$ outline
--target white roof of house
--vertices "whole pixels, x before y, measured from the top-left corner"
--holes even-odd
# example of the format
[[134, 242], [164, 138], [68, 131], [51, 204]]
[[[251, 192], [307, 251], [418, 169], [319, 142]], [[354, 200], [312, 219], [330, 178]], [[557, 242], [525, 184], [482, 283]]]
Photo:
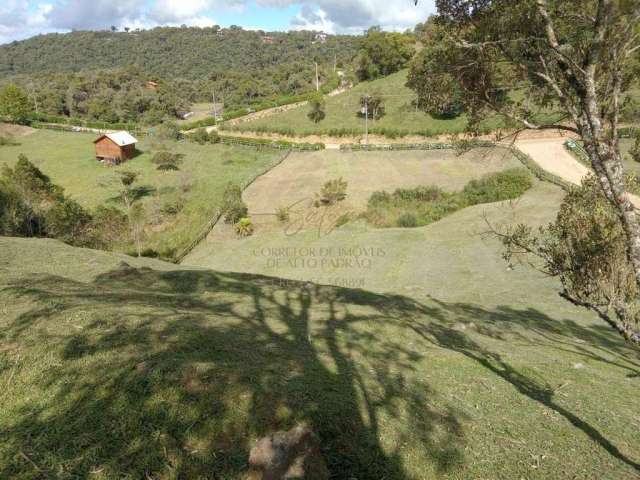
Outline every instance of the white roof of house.
[[118, 131], [120, 132], [111, 133], [104, 135], [118, 145], [121, 146], [125, 146], [133, 144], [138, 143], [138, 140], [126, 131]]

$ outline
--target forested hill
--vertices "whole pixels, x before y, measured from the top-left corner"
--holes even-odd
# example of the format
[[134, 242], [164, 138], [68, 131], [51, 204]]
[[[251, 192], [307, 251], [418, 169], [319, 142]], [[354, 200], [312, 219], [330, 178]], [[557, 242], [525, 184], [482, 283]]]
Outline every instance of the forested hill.
[[316, 61], [327, 67], [335, 62], [339, 64], [350, 62], [358, 51], [358, 38], [351, 36], [328, 36], [325, 43], [317, 41], [315, 32], [266, 33], [259, 31], [247, 31], [237, 27], [221, 29], [217, 27], [201, 28], [170, 28], [164, 27], [150, 30], [125, 32], [99, 31], [79, 31], [66, 34], [54, 34], [42, 35], [23, 41], [0, 46], [0, 76], [71, 72], [137, 65], [149, 74], [167, 78], [182, 78], [195, 80], [211, 77], [230, 70], [244, 70], [261, 71], [270, 67], [289, 64], [308, 65]]

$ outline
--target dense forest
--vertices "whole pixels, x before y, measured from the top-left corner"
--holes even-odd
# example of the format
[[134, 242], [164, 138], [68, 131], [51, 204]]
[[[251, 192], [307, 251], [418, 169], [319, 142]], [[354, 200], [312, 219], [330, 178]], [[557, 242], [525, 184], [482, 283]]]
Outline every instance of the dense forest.
[[[348, 36], [328, 36], [321, 39], [313, 32], [266, 33], [261, 31], [246, 31], [239, 28], [212, 28], [156, 28], [151, 30], [122, 32], [88, 31], [43, 35], [0, 47], [0, 83], [14, 82], [24, 88], [32, 98], [35, 106], [47, 114], [83, 117], [109, 122], [141, 121], [153, 123], [163, 116], [186, 110], [192, 102], [211, 102], [215, 91], [218, 100], [230, 108], [239, 108], [282, 96], [294, 96], [315, 89], [315, 65], [317, 61], [321, 83], [336, 82], [335, 69], [349, 67], [359, 47], [358, 38]], [[150, 92], [148, 85], [149, 80], [159, 83], [159, 87]]]
[[180, 28], [161, 27], [150, 30], [122, 31], [81, 31], [64, 34], [42, 35], [23, 41], [0, 46], [0, 87], [12, 83], [22, 88], [36, 113], [109, 122], [140, 122], [153, 125], [165, 118], [175, 118], [188, 111], [191, 104], [209, 102], [223, 103], [227, 111], [248, 108], [261, 108], [269, 102], [291, 98], [316, 90], [316, 62], [320, 86], [330, 89], [338, 86], [340, 79], [353, 82], [385, 75], [404, 67], [415, 51], [413, 34], [385, 33], [374, 27], [364, 36], [326, 35], [311, 31], [291, 32], [246, 31], [238, 27]]

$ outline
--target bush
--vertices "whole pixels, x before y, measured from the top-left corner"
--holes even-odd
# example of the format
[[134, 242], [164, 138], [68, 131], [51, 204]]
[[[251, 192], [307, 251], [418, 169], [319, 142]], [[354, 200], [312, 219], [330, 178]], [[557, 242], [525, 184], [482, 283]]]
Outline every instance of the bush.
[[20, 144], [12, 137], [14, 136], [8, 135], [4, 136], [0, 135], [0, 146], [16, 146]]
[[48, 236], [59, 239], [67, 243], [78, 246], [86, 246], [90, 244], [88, 236], [89, 226], [92, 219], [91, 215], [81, 206], [76, 201], [67, 198], [54, 204], [45, 214], [45, 223]]
[[254, 226], [252, 222], [249, 218], [244, 217], [240, 219], [234, 226], [237, 235], [241, 237], [246, 237], [251, 236], [254, 232]]
[[462, 192], [463, 197], [467, 204], [471, 205], [494, 202], [517, 198], [532, 186], [532, 181], [528, 172], [520, 168], [521, 169], [512, 169], [497, 173], [487, 175], [479, 180], [473, 180], [466, 185]]
[[276, 211], [276, 216], [279, 222], [284, 223], [288, 222], [290, 219], [290, 212], [288, 207], [279, 207]]
[[180, 131], [178, 127], [175, 122], [168, 121], [163, 123], [156, 129], [155, 136], [160, 140], [175, 141], [180, 139], [181, 135]]
[[334, 205], [346, 198], [347, 194], [346, 194], [348, 183], [341, 178], [337, 179], [331, 180], [324, 184], [319, 195], [316, 195], [315, 205], [318, 207], [322, 205], [325, 206], [329, 206]]
[[368, 200], [368, 209], [363, 216], [373, 225], [381, 227], [390, 227], [395, 226], [408, 228], [425, 225], [435, 222], [448, 215], [467, 206], [484, 203], [516, 198], [533, 185], [527, 171], [523, 169], [513, 169], [483, 177], [482, 179], [469, 182], [462, 191], [454, 193], [448, 193], [435, 186], [425, 186], [412, 189], [398, 189], [391, 194], [383, 191], [374, 192]]
[[201, 128], [196, 130], [196, 131], [189, 135], [189, 138], [193, 141], [201, 145], [203, 145], [209, 143], [209, 134], [205, 128]]
[[410, 212], [405, 212], [398, 218], [397, 223], [397, 227], [409, 228], [418, 227], [418, 221], [416, 215]]
[[242, 198], [242, 190], [239, 185], [229, 183], [225, 189], [223, 194], [222, 209], [225, 223], [230, 224], [237, 224], [241, 219], [247, 217], [248, 209]]
[[178, 166], [174, 164], [169, 163], [167, 164], [158, 165], [157, 170], [164, 171], [178, 171], [179, 169], [179, 167]]
[[401, 200], [410, 201], [430, 202], [435, 201], [441, 198], [443, 193], [439, 187], [435, 186], [422, 186], [412, 189], [396, 189], [393, 196]]

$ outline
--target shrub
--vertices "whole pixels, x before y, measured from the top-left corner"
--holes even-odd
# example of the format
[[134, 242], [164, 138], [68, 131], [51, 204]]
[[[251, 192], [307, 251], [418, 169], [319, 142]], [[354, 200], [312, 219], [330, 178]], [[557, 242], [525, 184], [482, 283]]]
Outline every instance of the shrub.
[[172, 141], [179, 140], [181, 136], [180, 130], [179, 129], [175, 122], [168, 121], [163, 123], [156, 129], [155, 136], [160, 140], [168, 140]]
[[375, 191], [370, 197], [368, 201], [368, 206], [373, 207], [379, 205], [383, 205], [392, 202], [392, 195], [385, 191]]
[[94, 212], [92, 221], [90, 227], [91, 246], [94, 248], [109, 249], [116, 243], [123, 242], [126, 237], [128, 229], [128, 217], [119, 208], [99, 206]]
[[348, 183], [341, 178], [338, 179], [330, 180], [323, 185], [319, 195], [316, 195], [315, 205], [319, 206], [323, 205], [328, 206], [334, 205], [346, 198], [347, 194], [346, 194]]
[[190, 139], [195, 142], [201, 145], [203, 145], [207, 143], [209, 143], [209, 134], [206, 129], [207, 128], [199, 128], [189, 136]]
[[173, 201], [169, 201], [164, 204], [161, 209], [161, 212], [166, 215], [175, 215], [179, 213], [184, 207], [184, 200], [180, 199]]
[[408, 228], [412, 228], [418, 226], [418, 221], [416, 215], [410, 212], [404, 212], [399, 218], [398, 216], [397, 225], [399, 227]]
[[282, 223], [288, 222], [290, 219], [290, 212], [288, 207], [279, 207], [276, 211], [276, 216], [278, 220]]
[[424, 202], [430, 202], [435, 201], [441, 198], [443, 193], [441, 189], [436, 186], [422, 186], [412, 189], [397, 189], [392, 196], [401, 200], [410, 201], [412, 200]]
[[530, 176], [526, 170], [520, 168], [487, 175], [478, 180], [473, 180], [466, 185], [462, 192], [463, 197], [467, 204], [471, 205], [494, 202], [517, 198], [532, 186], [532, 181]]
[[67, 198], [54, 204], [45, 214], [45, 223], [48, 236], [59, 239], [67, 243], [78, 246], [85, 246], [90, 243], [87, 236], [89, 225], [92, 219], [91, 215], [81, 206], [76, 201]]
[[516, 198], [531, 187], [531, 180], [527, 171], [523, 169], [515, 169], [485, 176], [481, 179], [469, 182], [462, 191], [454, 193], [448, 193], [435, 186], [425, 186], [412, 189], [398, 189], [392, 194], [383, 191], [374, 192], [369, 199], [368, 208], [364, 216], [370, 224], [381, 227], [388, 227], [395, 226], [408, 228], [425, 225], [437, 221], [450, 214], [462, 208], [479, 203], [484, 203]]
[[225, 223], [232, 224], [238, 223], [241, 219], [247, 217], [248, 209], [242, 198], [242, 190], [238, 184], [229, 183], [225, 189], [223, 194], [222, 209]]
[[157, 167], [157, 170], [164, 171], [178, 171], [179, 169], [180, 168], [176, 165], [172, 163], [168, 163], [166, 164], [162, 164]]
[[241, 237], [246, 237], [251, 236], [254, 232], [254, 226], [252, 222], [249, 218], [243, 217], [245, 218], [240, 218], [238, 222], [234, 226], [237, 235]]
[[16, 146], [20, 144], [14, 140], [13, 136], [9, 135], [4, 136], [0, 135], [0, 146]]

